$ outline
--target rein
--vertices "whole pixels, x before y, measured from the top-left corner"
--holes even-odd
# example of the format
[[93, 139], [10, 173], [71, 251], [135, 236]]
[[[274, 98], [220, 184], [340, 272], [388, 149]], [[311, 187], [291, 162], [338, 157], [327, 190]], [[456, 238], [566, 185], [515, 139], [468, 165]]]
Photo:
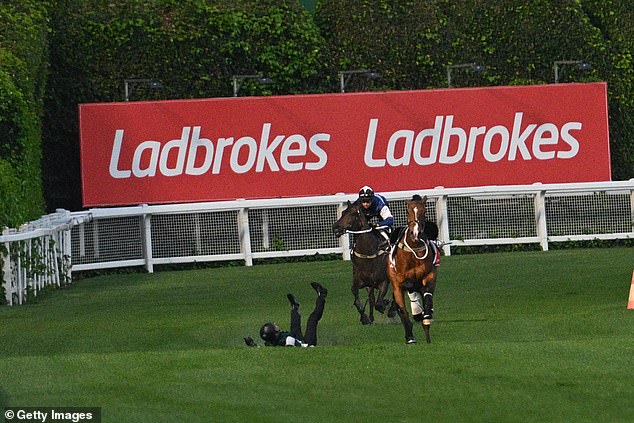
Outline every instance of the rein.
[[387, 228], [387, 226], [378, 226], [374, 228], [371, 227], [366, 229], [354, 231], [352, 230], [346, 230], [345, 232], [349, 234], [360, 234], [372, 232], [374, 229], [379, 230]]
[[[402, 242], [399, 242], [398, 247], [403, 249], [412, 253], [416, 259], [421, 260], [426, 259], [429, 253], [429, 249], [426, 242], [423, 240], [424, 247], [418, 247], [413, 248], [408, 244], [407, 240], [408, 236], [407, 235], [409, 228], [407, 228], [402, 239]], [[424, 249], [425, 253], [422, 257], [418, 256], [417, 252], [422, 251]]]
[[[360, 258], [369, 259], [376, 258], [386, 253], [386, 251], [380, 249], [377, 253], [370, 255], [363, 254], [355, 251], [353, 246], [352, 254]], [[371, 227], [366, 229], [353, 231], [354, 230], [346, 230], [345, 232], [348, 234], [362, 234], [369, 233], [376, 229], [378, 230], [383, 229], [388, 227], [386, 226], [379, 226], [377, 227]]]
[[384, 250], [379, 250], [379, 252], [375, 254], [371, 255], [367, 255], [356, 252], [358, 251], [352, 250], [352, 253], [359, 258], [370, 259], [376, 258], [384, 254], [386, 254], [386, 251]]
[[[417, 218], [413, 220], [408, 220], [408, 224], [407, 228], [404, 233], [401, 241], [397, 245], [397, 247], [409, 252], [413, 254], [416, 259], [420, 260], [424, 260], [428, 257], [429, 253], [429, 248], [426, 241], [419, 238], [415, 241], [419, 241], [423, 242], [423, 247], [416, 247], [414, 248], [409, 245], [407, 241], [408, 237], [408, 233], [410, 230], [410, 225], [413, 224], [417, 225], [419, 228], [424, 228], [425, 225], [420, 223]], [[426, 251], [422, 257], [416, 254], [424, 249]], [[419, 229], [419, 237], [420, 235], [421, 229]]]

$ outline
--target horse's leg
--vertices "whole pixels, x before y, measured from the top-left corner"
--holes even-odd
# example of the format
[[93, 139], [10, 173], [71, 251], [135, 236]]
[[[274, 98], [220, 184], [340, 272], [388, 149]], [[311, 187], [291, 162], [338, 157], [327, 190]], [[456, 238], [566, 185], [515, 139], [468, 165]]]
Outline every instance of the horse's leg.
[[416, 322], [422, 323], [427, 343], [431, 342], [429, 330], [432, 320], [431, 312], [432, 308], [427, 306], [431, 301], [432, 294], [428, 291], [423, 294], [417, 291], [407, 293], [410, 299], [413, 318]]
[[368, 294], [368, 299], [370, 307], [369, 312], [369, 317], [371, 322], [375, 321], [374, 320], [374, 316], [373, 313], [376, 305], [376, 301], [374, 293], [374, 289], [373, 287], [369, 287], [367, 288]]
[[423, 280], [423, 298], [422, 323], [426, 338], [427, 343], [431, 343], [430, 331], [430, 327], [433, 321], [433, 294], [435, 289], [437, 273], [436, 273], [435, 269], [427, 275]]
[[423, 312], [422, 297], [421, 293], [417, 291], [408, 292], [408, 294], [410, 301], [412, 316], [415, 321], [420, 322], [423, 320]]
[[377, 299], [375, 307], [377, 311], [383, 314], [384, 313], [387, 306], [387, 303], [385, 299], [385, 296], [387, 292], [388, 288], [388, 282], [386, 278], [385, 280], [380, 283], [378, 287], [378, 299]]
[[414, 335], [413, 337], [412, 323], [410, 320], [409, 315], [405, 307], [404, 298], [404, 292], [401, 288], [400, 284], [393, 283], [394, 299], [397, 305], [397, 312], [400, 318], [404, 328], [405, 332], [406, 343], [411, 344], [416, 342]]
[[423, 295], [423, 302], [424, 308], [422, 324], [426, 339], [426, 343], [431, 343], [430, 328], [431, 324], [433, 320], [432, 316], [433, 310], [432, 300], [433, 294], [426, 291]]
[[387, 316], [390, 318], [394, 318], [397, 314], [398, 310], [398, 306], [397, 303], [394, 298], [393, 299], [388, 310]]
[[360, 321], [363, 325], [367, 325], [372, 323], [372, 322], [365, 312], [365, 306], [361, 304], [359, 293], [359, 288], [355, 285], [353, 285], [351, 290], [353, 295], [355, 299], [353, 303], [357, 310], [360, 315]]

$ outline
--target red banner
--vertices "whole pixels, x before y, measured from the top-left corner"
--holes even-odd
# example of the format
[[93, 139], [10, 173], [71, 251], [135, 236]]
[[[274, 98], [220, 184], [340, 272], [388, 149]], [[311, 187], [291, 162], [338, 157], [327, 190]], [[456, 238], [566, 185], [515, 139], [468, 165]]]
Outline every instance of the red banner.
[[379, 192], [426, 189], [441, 186], [445, 187], [603, 181], [610, 181], [610, 167], [606, 83], [528, 86], [265, 97], [225, 98], [144, 102], [80, 104], [81, 157], [84, 206], [93, 206], [210, 201], [243, 198], [272, 198], [356, 192], [362, 185], [369, 185]]

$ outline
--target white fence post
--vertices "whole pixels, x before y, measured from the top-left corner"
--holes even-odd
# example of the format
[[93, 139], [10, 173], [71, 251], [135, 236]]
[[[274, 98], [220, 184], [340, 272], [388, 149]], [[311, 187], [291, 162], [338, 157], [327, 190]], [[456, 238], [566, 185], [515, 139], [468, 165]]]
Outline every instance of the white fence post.
[[437, 198], [436, 205], [436, 213], [437, 223], [439, 230], [439, 240], [448, 244], [443, 245], [443, 251], [446, 256], [451, 256], [451, 251], [449, 243], [450, 241], [449, 229], [448, 208], [447, 195], [442, 195]]
[[253, 266], [253, 257], [251, 244], [250, 239], [250, 232], [248, 214], [248, 208], [241, 208], [238, 213], [238, 225], [240, 236], [240, 241], [241, 251], [244, 255], [245, 263], [246, 266]]
[[78, 229], [79, 233], [79, 257], [85, 257], [86, 255], [86, 251], [85, 230], [85, 224], [83, 223], [81, 224], [80, 224]]
[[62, 236], [63, 236], [62, 263], [63, 263], [61, 271], [65, 272], [64, 278], [65, 284], [71, 283], [72, 279], [72, 271], [71, 273], [72, 265], [72, 259], [71, 230], [69, 229], [63, 231]]
[[17, 296], [18, 304], [22, 304], [25, 302], [26, 286], [26, 271], [22, 264], [22, 260], [20, 256], [19, 251], [18, 253], [16, 270], [17, 278], [16, 288], [17, 290]]
[[59, 234], [55, 232], [51, 234], [50, 241], [50, 249], [49, 253], [50, 255], [51, 269], [53, 280], [54, 285], [60, 286], [62, 281], [59, 272], [58, 253], [59, 243], [58, 245]]
[[[144, 212], [142, 215], [142, 237], [143, 241], [142, 243], [144, 251], [145, 268], [148, 273], [153, 273], [153, 260], [152, 247], [151, 224], [151, 216]], [[147, 204], [144, 204], [142, 207], [147, 208]]]
[[271, 246], [270, 241], [270, 233], [269, 222], [268, 209], [264, 209], [262, 212], [262, 245], [265, 250], [270, 250]]
[[546, 217], [545, 196], [545, 191], [542, 190], [536, 193], [534, 199], [534, 204], [535, 222], [540, 245], [543, 251], [548, 251], [548, 238]]
[[[3, 284], [5, 291], [5, 297], [7, 305], [13, 305], [13, 292], [12, 275], [11, 252], [11, 245], [8, 241], [4, 243], [7, 254], [7, 256], [2, 258], [3, 262]], [[9, 232], [8, 228], [5, 228], [2, 233], [3, 235], [7, 235]]]

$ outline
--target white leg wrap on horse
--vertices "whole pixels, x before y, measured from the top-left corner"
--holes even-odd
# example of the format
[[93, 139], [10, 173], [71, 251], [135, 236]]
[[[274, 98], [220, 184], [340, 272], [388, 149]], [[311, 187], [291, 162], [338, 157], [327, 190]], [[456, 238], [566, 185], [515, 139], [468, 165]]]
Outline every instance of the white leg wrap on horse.
[[417, 292], [413, 292], [409, 293], [408, 291], [408, 295], [410, 299], [411, 305], [411, 310], [413, 315], [415, 315], [423, 313], [423, 309], [422, 305], [421, 294]]

